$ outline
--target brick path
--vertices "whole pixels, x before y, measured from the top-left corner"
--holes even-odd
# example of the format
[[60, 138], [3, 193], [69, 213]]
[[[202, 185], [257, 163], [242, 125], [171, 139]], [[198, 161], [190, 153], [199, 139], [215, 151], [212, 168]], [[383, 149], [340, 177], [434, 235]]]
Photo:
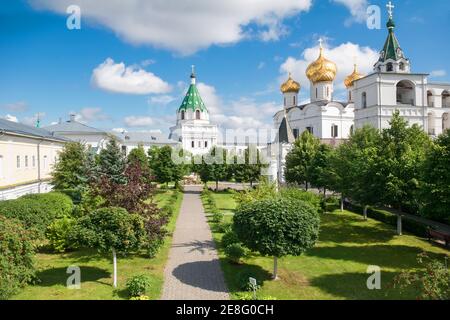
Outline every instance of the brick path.
[[229, 297], [220, 265], [212, 236], [203, 208], [200, 198], [201, 187], [191, 186], [186, 186], [184, 196], [175, 230], [167, 264], [165, 268], [165, 278], [161, 300], [222, 300], [229, 299]]

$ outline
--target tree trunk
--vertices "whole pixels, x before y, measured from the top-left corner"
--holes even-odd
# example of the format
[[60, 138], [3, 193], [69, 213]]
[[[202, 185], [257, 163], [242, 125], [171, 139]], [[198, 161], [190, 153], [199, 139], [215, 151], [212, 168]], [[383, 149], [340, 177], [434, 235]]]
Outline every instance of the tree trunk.
[[341, 212], [345, 211], [344, 210], [344, 196], [345, 195], [341, 194], [341, 203], [340, 204], [341, 208]]
[[364, 206], [363, 214], [364, 216], [364, 220], [367, 220], [367, 214], [368, 206], [366, 206], [368, 205]]
[[274, 257], [274, 265], [273, 278], [271, 279], [275, 280], [278, 280], [278, 258], [276, 257]]
[[216, 181], [216, 193], [218, 190], [218, 185], [219, 181], [217, 179]]
[[327, 190], [324, 186], [324, 198], [326, 198], [326, 192]]
[[309, 182], [305, 181], [305, 190], [308, 191], [308, 183]]
[[112, 249], [113, 257], [113, 285], [115, 289], [117, 286], [117, 261], [116, 252], [114, 248]]
[[251, 179], [250, 183], [250, 187], [253, 188], [253, 181]]

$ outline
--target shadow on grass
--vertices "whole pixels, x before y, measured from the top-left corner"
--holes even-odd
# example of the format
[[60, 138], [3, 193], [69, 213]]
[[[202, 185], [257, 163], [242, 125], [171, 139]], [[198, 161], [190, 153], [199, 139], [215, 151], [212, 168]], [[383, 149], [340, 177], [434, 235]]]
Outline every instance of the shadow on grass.
[[[68, 278], [71, 274], [67, 273], [67, 267], [60, 267], [58, 268], [51, 268], [40, 271], [37, 273], [37, 277], [39, 280], [36, 285], [43, 287], [48, 287], [56, 285], [61, 285], [65, 286]], [[109, 271], [95, 267], [85, 266], [80, 266], [81, 274], [81, 282], [96, 282], [108, 285], [110, 285], [110, 283], [99, 281], [101, 279], [108, 278], [112, 277]]]
[[[317, 247], [312, 249], [307, 252], [307, 256], [312, 256], [327, 259], [343, 260], [356, 262], [369, 265], [376, 265], [382, 267], [387, 267], [403, 269], [409, 269], [418, 267], [417, 261], [416, 259], [418, 254], [424, 252], [422, 249], [414, 247], [399, 245], [378, 245], [356, 246], [346, 246], [339, 245], [332, 247]], [[429, 257], [433, 259], [438, 258], [442, 258], [442, 255], [426, 251]]]
[[395, 300], [416, 299], [418, 292], [413, 288], [408, 288], [407, 290], [401, 291], [393, 286], [394, 278], [400, 273], [392, 272], [386, 272], [381, 269], [381, 289], [376, 289], [370, 290], [367, 286], [367, 280], [373, 274], [359, 273], [352, 273], [330, 274], [324, 275], [310, 280], [310, 284], [334, 296], [346, 299], [367, 300]]

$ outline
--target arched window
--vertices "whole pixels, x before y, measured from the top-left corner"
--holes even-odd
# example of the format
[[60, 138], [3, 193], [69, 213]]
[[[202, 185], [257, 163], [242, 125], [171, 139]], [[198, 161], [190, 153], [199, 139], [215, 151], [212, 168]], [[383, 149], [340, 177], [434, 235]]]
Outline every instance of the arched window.
[[432, 96], [433, 96], [431, 91], [427, 91], [427, 103], [428, 107], [434, 107], [434, 104], [432, 100]]
[[196, 119], [199, 120], [200, 120], [200, 111], [198, 110], [197, 109], [195, 113], [196, 115]]
[[326, 91], [327, 99], [329, 96], [329, 88], [327, 85]]
[[349, 101], [352, 101], [352, 93], [353, 92], [349, 91], [348, 98]]
[[392, 63], [388, 63], [386, 68], [387, 72], [392, 72], [393, 70], [393, 64]]
[[367, 96], [366, 92], [363, 92], [362, 95], [362, 108], [367, 108]]
[[408, 80], [401, 80], [397, 85], [397, 104], [402, 104], [415, 106], [415, 84]]
[[450, 108], [450, 95], [449, 91], [445, 90], [447, 91], [443, 91], [442, 96], [442, 107], [445, 108]]
[[185, 112], [183, 109], [181, 112], [181, 120], [185, 120]]
[[315, 92], [316, 94], [316, 100], [318, 97], [318, 89], [317, 87], [315, 91], [317, 92]]
[[433, 136], [436, 135], [435, 122], [435, 117], [433, 113], [428, 113], [428, 134]]
[[191, 147], [194, 148], [195, 148], [195, 143], [194, 139], [191, 143]]
[[450, 118], [449, 113], [444, 113], [442, 116], [442, 127], [443, 131], [444, 131], [448, 129], [450, 129]]
[[296, 96], [293, 96], [293, 105], [296, 106]]
[[399, 69], [402, 71], [406, 70], [405, 69], [405, 65], [402, 61], [399, 65]]

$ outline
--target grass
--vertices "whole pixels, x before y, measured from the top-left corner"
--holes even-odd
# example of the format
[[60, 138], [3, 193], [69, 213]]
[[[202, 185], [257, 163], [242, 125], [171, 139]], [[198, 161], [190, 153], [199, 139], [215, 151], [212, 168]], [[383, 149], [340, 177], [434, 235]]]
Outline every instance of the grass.
[[[128, 294], [125, 289], [126, 279], [134, 275], [145, 274], [151, 279], [151, 285], [147, 295], [152, 299], [160, 299], [163, 283], [163, 272], [167, 260], [172, 239], [169, 235], [157, 255], [151, 259], [145, 256], [143, 252], [122, 257], [118, 257], [118, 289], [113, 291], [112, 282], [112, 255], [99, 254], [95, 250], [85, 249], [62, 254], [40, 253], [36, 254], [36, 260], [39, 271], [37, 275], [40, 281], [34, 285], [27, 286], [12, 299], [29, 300], [95, 300], [128, 299]], [[81, 270], [81, 290], [70, 290], [66, 288], [66, 281], [69, 276], [66, 272], [68, 266], [78, 266]], [[161, 208], [169, 202], [173, 190], [158, 190], [155, 200]], [[181, 194], [175, 204], [175, 212], [167, 226], [167, 230], [172, 233], [174, 229], [182, 198]]]
[[[243, 263], [239, 265], [230, 263], [226, 258], [220, 245], [220, 240], [223, 234], [219, 233], [211, 221], [213, 236], [218, 246], [221, 264], [232, 299], [238, 299], [243, 293], [240, 288], [239, 274], [249, 273], [258, 279], [259, 284], [262, 284], [260, 291], [261, 296], [270, 296], [279, 299], [402, 299], [415, 299], [419, 294], [413, 290], [400, 292], [392, 286], [393, 278], [399, 273], [405, 270], [417, 270], [416, 256], [424, 251], [434, 258], [442, 259], [450, 253], [445, 249], [412, 235], [397, 236], [394, 228], [386, 224], [370, 219], [364, 222], [361, 216], [348, 211], [343, 212], [336, 211], [322, 215], [321, 224], [320, 240], [315, 247], [299, 257], [289, 256], [279, 259], [279, 272], [280, 280], [274, 281], [270, 279], [273, 268], [273, 259], [254, 253], [243, 259]], [[381, 290], [367, 290], [366, 281], [369, 276], [366, 272], [368, 265], [375, 265], [381, 267]], [[224, 204], [217, 206], [226, 213], [235, 204], [231, 194], [220, 193], [213, 196]], [[232, 215], [227, 215], [224, 222], [232, 222]]]

